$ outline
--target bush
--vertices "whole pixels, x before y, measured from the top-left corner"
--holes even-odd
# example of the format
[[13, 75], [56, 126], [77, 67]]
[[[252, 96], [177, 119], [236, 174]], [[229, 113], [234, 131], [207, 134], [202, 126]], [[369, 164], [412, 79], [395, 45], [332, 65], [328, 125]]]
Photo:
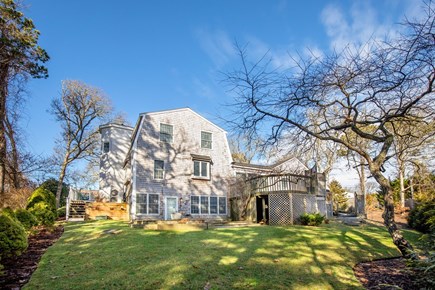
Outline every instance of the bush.
[[435, 202], [431, 202], [427, 203], [418, 204], [414, 209], [410, 211], [408, 218], [408, 222], [409, 226], [423, 233], [428, 233], [435, 230]]
[[42, 187], [39, 187], [33, 192], [28, 201], [27, 207], [25, 208], [29, 209], [33, 207], [34, 207], [34, 205], [39, 203], [42, 202], [46, 203], [51, 211], [55, 212], [56, 208], [56, 199], [54, 194], [50, 191], [49, 190]]
[[38, 225], [38, 222], [35, 216], [27, 210], [25, 209], [18, 209], [15, 211], [15, 215], [18, 221], [22, 222], [21, 223], [24, 227], [27, 230], [31, 229], [34, 226]]
[[51, 206], [44, 202], [39, 202], [35, 204], [29, 209], [29, 212], [35, 216], [37, 220], [38, 224], [42, 225], [49, 226], [53, 225], [56, 219], [56, 214], [52, 212]]
[[16, 217], [14, 211], [9, 207], [7, 207], [1, 210], [1, 212], [2, 215], [5, 215], [9, 217], [14, 220], [16, 220]]
[[57, 216], [62, 218], [65, 217], [66, 217], [66, 207], [64, 206], [57, 209]]
[[302, 225], [316, 226], [321, 225], [324, 220], [326, 218], [319, 213], [313, 214], [303, 213], [299, 218], [300, 221]]
[[27, 236], [25, 231], [23, 227], [19, 222], [12, 219], [9, 216], [1, 214], [0, 217], [0, 258], [8, 257], [14, 255], [20, 255], [26, 249], [28, 245]]

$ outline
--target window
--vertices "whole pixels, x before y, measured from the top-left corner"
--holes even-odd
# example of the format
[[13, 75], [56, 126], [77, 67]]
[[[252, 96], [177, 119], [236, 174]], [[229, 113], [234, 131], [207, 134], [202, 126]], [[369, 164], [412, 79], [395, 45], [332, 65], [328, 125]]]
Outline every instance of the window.
[[212, 133], [206, 132], [205, 131], [201, 131], [201, 148], [213, 149], [212, 148]]
[[137, 194], [136, 201], [136, 213], [139, 214], [158, 214], [159, 212], [159, 195], [157, 194]]
[[219, 197], [219, 214], [226, 214], [226, 209], [227, 205], [226, 202], [226, 197]]
[[201, 202], [200, 208], [201, 210], [201, 214], [208, 214], [209, 212], [209, 197], [207, 196], [201, 196], [200, 200]]
[[194, 161], [194, 171], [193, 175], [196, 177], [209, 178], [209, 167], [210, 163], [205, 161]]
[[217, 214], [218, 212], [218, 198], [216, 197], [210, 197], [210, 214]]
[[159, 212], [159, 195], [157, 194], [150, 194], [148, 195], [149, 199], [149, 203], [148, 214], [158, 214]]
[[164, 161], [158, 160], [154, 160], [154, 179], [163, 179], [164, 177]]
[[191, 214], [197, 214], [201, 213], [199, 211], [199, 196], [191, 196]]
[[226, 197], [206, 196], [191, 196], [191, 214], [214, 214], [225, 215], [227, 210]]
[[108, 142], [104, 142], [103, 145], [103, 151], [104, 153], [108, 153], [110, 149], [110, 143]]
[[173, 141], [173, 127], [172, 125], [164, 124], [160, 124], [160, 141], [168, 143], [172, 143]]

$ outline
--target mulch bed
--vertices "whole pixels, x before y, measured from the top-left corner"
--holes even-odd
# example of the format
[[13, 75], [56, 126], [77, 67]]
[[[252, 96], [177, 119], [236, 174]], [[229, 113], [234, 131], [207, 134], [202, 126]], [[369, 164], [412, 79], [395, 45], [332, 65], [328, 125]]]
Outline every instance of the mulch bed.
[[401, 289], [405, 290], [410, 289], [420, 289], [414, 280], [413, 281], [414, 273], [408, 268], [406, 268], [405, 260], [402, 258], [395, 258], [393, 259], [386, 259], [367, 262], [357, 264], [354, 268], [354, 273], [357, 278], [366, 289]]
[[1, 260], [1, 264], [4, 266], [3, 273], [0, 277], [0, 289], [21, 289], [21, 287], [29, 281], [32, 274], [36, 269], [40, 259], [47, 249], [49, 247], [57, 241], [63, 233], [64, 229], [62, 225], [60, 225], [51, 230], [51, 231], [45, 228], [40, 228], [37, 233], [29, 236], [28, 241], [28, 248], [20, 257], [13, 257]]

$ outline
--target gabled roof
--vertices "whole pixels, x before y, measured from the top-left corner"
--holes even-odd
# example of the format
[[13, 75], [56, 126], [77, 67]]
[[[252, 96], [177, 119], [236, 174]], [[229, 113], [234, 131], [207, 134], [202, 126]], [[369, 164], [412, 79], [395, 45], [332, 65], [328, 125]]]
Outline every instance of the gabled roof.
[[181, 112], [186, 111], [192, 113], [197, 116], [199, 117], [213, 126], [217, 129], [221, 131], [226, 133], [226, 131], [212, 122], [207, 119], [201, 115], [194, 111], [190, 108], [188, 107], [184, 107], [186, 108], [181, 108], [166, 110], [149, 112], [145, 112], [140, 114], [140, 116], [153, 115], [165, 114], [172, 113]]

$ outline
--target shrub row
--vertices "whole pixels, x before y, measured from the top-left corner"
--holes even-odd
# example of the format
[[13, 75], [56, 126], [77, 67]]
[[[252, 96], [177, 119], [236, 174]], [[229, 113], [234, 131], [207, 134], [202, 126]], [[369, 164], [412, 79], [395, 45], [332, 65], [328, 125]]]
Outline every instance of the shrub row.
[[323, 223], [325, 217], [318, 213], [313, 214], [305, 213], [299, 217], [300, 222], [302, 225], [317, 226]]
[[57, 213], [55, 205], [55, 197], [52, 192], [44, 188], [40, 187], [34, 191], [28, 200], [28, 203], [26, 209], [19, 209], [15, 211], [9, 208], [3, 209], [0, 214], [0, 258], [9, 257], [13, 255], [19, 255], [28, 247], [27, 236], [27, 232], [33, 227], [37, 225], [42, 225], [49, 226], [53, 225], [57, 217]]

